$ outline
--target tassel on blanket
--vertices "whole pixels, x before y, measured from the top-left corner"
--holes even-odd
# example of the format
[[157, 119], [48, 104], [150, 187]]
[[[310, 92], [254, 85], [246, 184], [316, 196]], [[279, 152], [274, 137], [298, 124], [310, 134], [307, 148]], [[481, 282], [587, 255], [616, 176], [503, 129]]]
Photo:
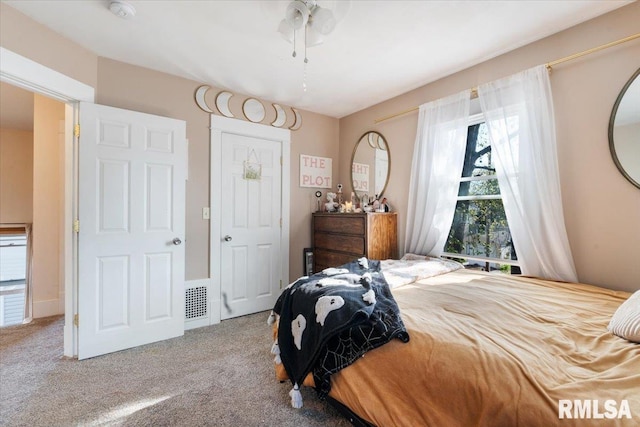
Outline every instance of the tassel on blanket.
[[303, 405], [303, 401], [301, 393], [299, 390], [299, 387], [297, 383], [295, 383], [293, 389], [288, 393], [291, 397], [291, 403], [292, 407], [298, 409], [302, 407]]
[[271, 326], [275, 323], [276, 319], [276, 315], [273, 310], [272, 310], [268, 318], [267, 323], [270, 327]]
[[371, 287], [371, 282], [372, 284], [373, 280], [372, 276], [370, 272], [367, 272], [363, 274], [360, 280], [360, 282], [362, 285], [364, 287], [368, 289]]
[[368, 303], [371, 304], [375, 304], [376, 302], [375, 293], [373, 289], [371, 289], [366, 292], [366, 293], [362, 295], [363, 300]]
[[275, 341], [271, 349], [271, 353], [275, 355], [274, 360], [275, 363], [277, 364], [281, 364], [282, 362], [280, 355], [280, 351], [279, 346], [277, 341]]
[[368, 270], [369, 268], [368, 260], [366, 257], [362, 257], [357, 260], [359, 264], [363, 269]]

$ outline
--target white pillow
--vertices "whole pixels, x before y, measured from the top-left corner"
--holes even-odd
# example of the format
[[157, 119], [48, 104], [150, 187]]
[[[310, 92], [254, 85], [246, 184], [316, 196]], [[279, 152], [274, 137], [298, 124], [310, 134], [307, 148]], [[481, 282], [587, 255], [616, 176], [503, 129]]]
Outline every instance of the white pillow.
[[633, 342], [640, 343], [640, 289], [633, 294], [626, 301], [621, 304], [612, 317], [608, 327], [609, 331], [616, 335]]

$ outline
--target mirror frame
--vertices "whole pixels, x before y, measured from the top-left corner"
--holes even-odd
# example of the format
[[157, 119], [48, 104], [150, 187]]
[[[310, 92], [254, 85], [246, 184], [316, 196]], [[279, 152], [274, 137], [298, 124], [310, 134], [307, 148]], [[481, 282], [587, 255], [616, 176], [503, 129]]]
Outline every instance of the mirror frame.
[[258, 99], [249, 97], [245, 100], [242, 105], [242, 111], [245, 118], [250, 121], [254, 123], [260, 123], [265, 119], [266, 115], [266, 111], [264, 105]]
[[[626, 83], [617, 97], [613, 107], [609, 122], [608, 132], [609, 146], [612, 158], [616, 166], [623, 176], [636, 187], [640, 189], [640, 183], [630, 176], [628, 172], [625, 170], [618, 157], [615, 149], [614, 136], [614, 128], [615, 120], [618, 110], [620, 104], [629, 87], [638, 79], [640, 79], [640, 69], [635, 71], [635, 72]], [[640, 80], [637, 81], [640, 83]]]
[[226, 91], [222, 91], [217, 94], [215, 101], [216, 107], [223, 116], [231, 118], [235, 117], [231, 111], [229, 105], [230, 100], [234, 95], [233, 93]]
[[[381, 133], [377, 131], [369, 130], [362, 134], [358, 139], [354, 147], [351, 158], [351, 165], [353, 165], [355, 158], [356, 152], [361, 142], [365, 143], [367, 147], [375, 148], [370, 145], [368, 140], [363, 140], [364, 137], [371, 133], [375, 134], [382, 138], [384, 141], [387, 153], [388, 161], [388, 168], [385, 182], [383, 187], [381, 191], [378, 195], [380, 199], [385, 192], [390, 178], [391, 162], [390, 148], [387, 140]], [[354, 188], [353, 183], [353, 167], [350, 167], [350, 182], [352, 191], [356, 194], [358, 194]], [[375, 195], [375, 187], [374, 189], [374, 197]]]

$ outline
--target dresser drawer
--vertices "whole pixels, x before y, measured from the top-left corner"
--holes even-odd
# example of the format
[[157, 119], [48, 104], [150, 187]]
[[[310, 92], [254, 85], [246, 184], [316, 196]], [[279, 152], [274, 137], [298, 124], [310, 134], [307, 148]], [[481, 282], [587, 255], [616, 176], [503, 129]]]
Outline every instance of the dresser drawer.
[[337, 267], [360, 258], [360, 256], [336, 252], [333, 252], [321, 249], [314, 249], [314, 272], [319, 272], [326, 268], [331, 267]]
[[351, 253], [355, 255], [363, 256], [365, 253], [365, 243], [364, 236], [356, 236], [333, 234], [315, 234], [314, 247], [324, 249], [335, 251]]
[[336, 267], [353, 261], [363, 256], [373, 259], [384, 259], [397, 257], [397, 217], [396, 213], [351, 213], [347, 214], [316, 213], [312, 214], [312, 224], [314, 259], [314, 271], [318, 272], [329, 267]]
[[322, 215], [315, 216], [314, 221], [314, 232], [325, 232], [343, 234], [351, 234], [364, 235], [366, 227], [365, 219], [364, 215], [334, 214]]

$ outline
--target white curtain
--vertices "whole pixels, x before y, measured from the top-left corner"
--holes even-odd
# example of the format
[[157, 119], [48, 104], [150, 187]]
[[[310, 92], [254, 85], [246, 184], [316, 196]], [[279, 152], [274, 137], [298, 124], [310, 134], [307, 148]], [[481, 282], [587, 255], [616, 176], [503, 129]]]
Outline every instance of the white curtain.
[[549, 77], [546, 66], [542, 65], [478, 87], [480, 103], [488, 127], [492, 150], [495, 156], [496, 172], [508, 222], [517, 255], [523, 274], [558, 280], [578, 281], [565, 228], [557, 159], [555, 122]]
[[469, 115], [470, 91], [466, 90], [458, 94], [421, 105], [419, 109], [419, 118], [412, 163], [407, 218], [405, 252], [441, 256], [446, 242], [454, 215], [460, 178], [464, 159]]

